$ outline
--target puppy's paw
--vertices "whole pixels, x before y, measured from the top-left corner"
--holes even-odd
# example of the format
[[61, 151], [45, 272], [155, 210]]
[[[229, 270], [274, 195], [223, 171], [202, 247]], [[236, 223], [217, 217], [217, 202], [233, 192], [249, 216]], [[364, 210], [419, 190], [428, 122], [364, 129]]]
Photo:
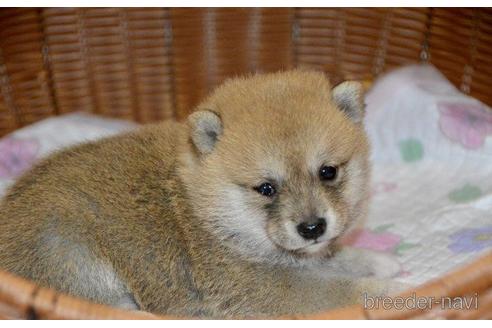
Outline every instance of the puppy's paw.
[[389, 278], [394, 277], [401, 272], [401, 266], [394, 256], [390, 255], [390, 254], [367, 251], [367, 256], [366, 260], [370, 263], [367, 264], [370, 274], [377, 278]]
[[350, 247], [345, 247], [338, 251], [338, 252], [330, 263], [333, 270], [337, 270], [341, 272], [345, 272], [352, 277], [367, 277], [371, 276], [377, 278], [390, 278], [396, 276], [401, 270], [400, 264], [395, 257], [390, 254], [365, 249], [361, 249]]

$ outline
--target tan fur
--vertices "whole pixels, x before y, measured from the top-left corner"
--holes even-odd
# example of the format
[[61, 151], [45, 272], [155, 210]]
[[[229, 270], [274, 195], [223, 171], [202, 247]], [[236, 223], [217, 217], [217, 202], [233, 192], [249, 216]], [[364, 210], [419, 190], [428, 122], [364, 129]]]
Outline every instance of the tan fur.
[[[377, 280], [353, 280], [357, 277], [375, 273], [384, 277], [384, 269], [373, 267], [370, 256], [348, 251], [337, 252], [330, 257], [334, 241], [366, 213], [369, 175], [368, 145], [362, 125], [351, 121], [332, 101], [330, 84], [321, 73], [294, 71], [229, 80], [196, 108], [216, 113], [203, 125], [198, 114], [186, 124], [167, 122], [144, 127], [134, 132], [78, 146], [53, 155], [19, 179], [3, 201], [0, 210], [0, 267], [50, 287], [99, 302], [159, 313], [215, 317], [278, 315], [290, 313], [308, 313], [356, 302], [364, 290], [373, 293], [385, 292], [387, 288]], [[313, 245], [301, 239], [293, 229], [304, 217], [329, 215], [327, 232], [320, 243]], [[322, 164], [340, 165], [340, 175], [332, 185], [319, 182], [318, 171]], [[266, 179], [274, 180], [278, 185], [278, 194], [271, 200], [252, 189]], [[216, 144], [201, 141], [207, 133], [195, 133], [203, 126], [218, 130]]]

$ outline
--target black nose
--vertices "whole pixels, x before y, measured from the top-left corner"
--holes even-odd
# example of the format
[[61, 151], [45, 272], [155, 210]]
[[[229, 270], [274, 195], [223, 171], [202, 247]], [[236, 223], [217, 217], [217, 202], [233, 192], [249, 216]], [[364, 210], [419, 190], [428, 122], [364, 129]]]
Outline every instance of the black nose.
[[314, 223], [310, 223], [306, 222], [302, 223], [297, 226], [297, 230], [298, 232], [303, 238], [308, 239], [315, 239], [323, 235], [326, 229], [326, 220], [323, 218], [318, 218]]

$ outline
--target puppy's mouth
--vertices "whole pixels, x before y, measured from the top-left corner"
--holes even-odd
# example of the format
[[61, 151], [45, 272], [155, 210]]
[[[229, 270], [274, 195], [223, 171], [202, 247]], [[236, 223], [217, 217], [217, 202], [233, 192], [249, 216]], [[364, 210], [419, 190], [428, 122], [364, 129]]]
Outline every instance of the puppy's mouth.
[[330, 243], [329, 240], [326, 240], [322, 241], [314, 241], [311, 243], [303, 247], [299, 248], [300, 251], [309, 251], [314, 250], [325, 247], [326, 246]]
[[296, 249], [292, 250], [292, 252], [299, 255], [308, 256], [314, 256], [322, 254], [326, 254], [329, 250], [329, 246], [331, 245], [331, 240], [323, 240], [321, 241], [314, 241], [309, 244]]

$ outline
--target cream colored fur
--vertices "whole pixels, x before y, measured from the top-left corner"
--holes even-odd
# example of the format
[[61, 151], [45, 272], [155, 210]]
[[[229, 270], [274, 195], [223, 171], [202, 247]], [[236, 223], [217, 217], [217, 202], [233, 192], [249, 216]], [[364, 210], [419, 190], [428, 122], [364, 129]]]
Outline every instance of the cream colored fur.
[[[49, 287], [98, 302], [164, 314], [212, 317], [265, 316], [313, 312], [359, 302], [363, 291], [374, 295], [388, 292], [394, 287], [377, 278], [387, 278], [399, 271], [397, 264], [385, 255], [338, 248], [335, 243], [347, 229], [366, 215], [370, 172], [368, 160], [369, 146], [361, 121], [363, 115], [362, 92], [359, 84], [350, 81], [333, 89], [323, 73], [291, 71], [228, 80], [198, 107], [186, 123], [166, 122], [143, 127], [135, 132], [82, 145], [54, 154], [27, 173], [10, 189], [0, 208], [0, 267]], [[327, 231], [315, 241], [303, 239], [296, 230], [296, 225], [312, 217], [326, 217]], [[320, 181], [318, 171], [322, 165], [338, 166], [338, 177], [330, 182]], [[272, 197], [261, 196], [254, 188], [266, 181], [274, 183], [277, 193]]]

